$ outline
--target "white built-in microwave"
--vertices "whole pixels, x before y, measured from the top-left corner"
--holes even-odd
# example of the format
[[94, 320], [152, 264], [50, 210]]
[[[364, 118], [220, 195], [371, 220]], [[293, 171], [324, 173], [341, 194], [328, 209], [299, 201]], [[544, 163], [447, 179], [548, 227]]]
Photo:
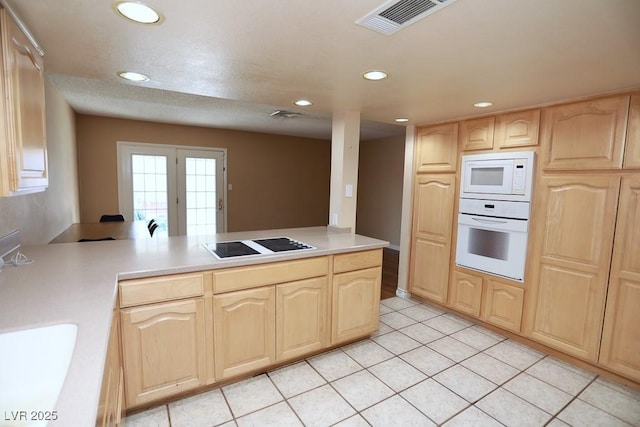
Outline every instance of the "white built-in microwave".
[[463, 155], [462, 162], [460, 196], [462, 198], [516, 201], [531, 202], [532, 182], [534, 167], [534, 151], [522, 151], [520, 152], [486, 153], [471, 155]]

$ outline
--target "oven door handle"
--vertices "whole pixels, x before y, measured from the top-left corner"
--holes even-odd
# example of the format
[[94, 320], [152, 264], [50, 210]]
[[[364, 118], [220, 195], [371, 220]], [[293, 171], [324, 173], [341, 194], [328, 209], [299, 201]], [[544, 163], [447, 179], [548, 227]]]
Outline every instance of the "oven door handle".
[[475, 218], [475, 217], [470, 219], [481, 223], [490, 224], [508, 224], [508, 221], [494, 220], [479, 218]]

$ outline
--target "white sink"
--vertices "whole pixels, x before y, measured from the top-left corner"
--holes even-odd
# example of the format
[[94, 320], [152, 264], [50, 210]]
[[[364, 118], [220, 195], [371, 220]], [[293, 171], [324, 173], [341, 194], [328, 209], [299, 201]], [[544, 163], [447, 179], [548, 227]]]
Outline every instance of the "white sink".
[[51, 419], [57, 415], [52, 412], [65, 379], [75, 345], [77, 333], [77, 324], [60, 324], [56, 325], [0, 334], [0, 426], [46, 426], [47, 418]]

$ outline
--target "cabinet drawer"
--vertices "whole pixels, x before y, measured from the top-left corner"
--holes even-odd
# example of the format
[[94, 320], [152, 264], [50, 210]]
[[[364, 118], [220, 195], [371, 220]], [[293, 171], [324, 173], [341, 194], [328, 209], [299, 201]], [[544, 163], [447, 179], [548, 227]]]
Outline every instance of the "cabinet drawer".
[[213, 271], [214, 293], [220, 293], [269, 285], [322, 276], [328, 274], [328, 257], [319, 257], [310, 259], [281, 262], [222, 270]]
[[121, 281], [119, 285], [120, 289], [120, 307], [125, 307], [150, 303], [166, 301], [189, 297], [200, 296], [204, 295], [204, 281], [202, 272], [186, 274], [163, 276], [150, 278]]
[[333, 267], [333, 272], [338, 273], [380, 266], [382, 265], [382, 248], [373, 250], [336, 255], [334, 256]]

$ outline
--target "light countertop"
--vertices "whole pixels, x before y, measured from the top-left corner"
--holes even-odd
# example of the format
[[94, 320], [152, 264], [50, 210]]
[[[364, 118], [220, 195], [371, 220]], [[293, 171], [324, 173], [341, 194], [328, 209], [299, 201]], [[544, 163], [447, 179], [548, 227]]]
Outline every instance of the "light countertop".
[[[0, 273], [0, 333], [63, 323], [78, 324], [77, 340], [68, 373], [56, 406], [60, 420], [49, 425], [87, 426], [95, 424], [104, 365], [118, 280], [223, 268], [319, 256], [386, 247], [388, 242], [349, 233], [332, 232], [325, 227], [303, 228], [226, 233], [209, 236], [157, 238], [150, 239], [56, 244], [20, 247], [20, 251], [35, 262], [17, 267], [4, 267]], [[203, 247], [202, 243], [274, 237], [286, 236], [311, 245], [317, 249], [218, 260]]]

